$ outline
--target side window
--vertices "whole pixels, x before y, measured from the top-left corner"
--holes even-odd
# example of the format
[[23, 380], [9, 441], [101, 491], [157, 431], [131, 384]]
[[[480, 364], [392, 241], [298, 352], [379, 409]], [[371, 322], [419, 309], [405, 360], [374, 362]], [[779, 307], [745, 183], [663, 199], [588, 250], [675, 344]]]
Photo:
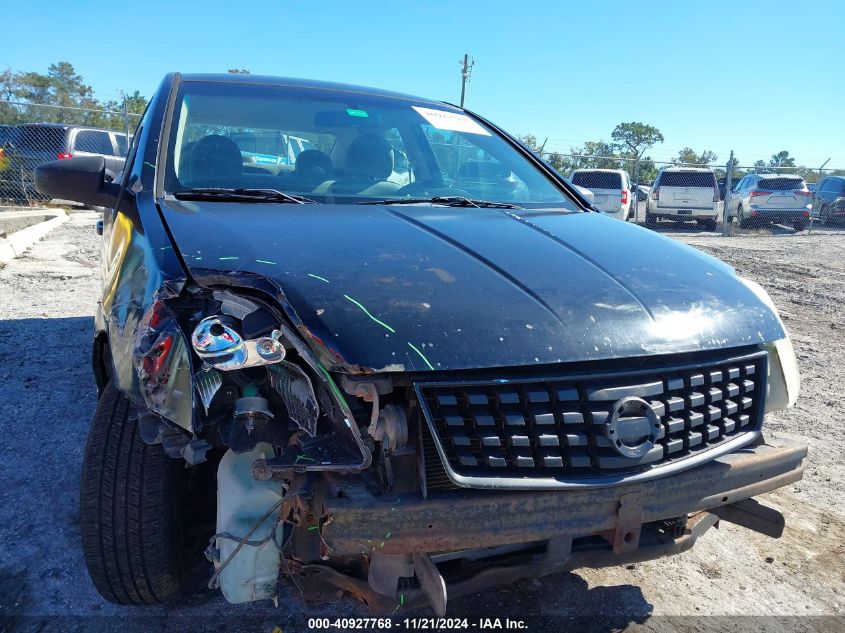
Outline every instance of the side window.
[[126, 157], [128, 150], [128, 145], [127, 138], [125, 134], [115, 133], [114, 138], [116, 144], [117, 150], [117, 155], [121, 157]]
[[114, 155], [114, 151], [110, 137], [108, 132], [91, 130], [80, 130], [76, 135], [74, 142], [74, 151], [92, 153], [106, 155]]

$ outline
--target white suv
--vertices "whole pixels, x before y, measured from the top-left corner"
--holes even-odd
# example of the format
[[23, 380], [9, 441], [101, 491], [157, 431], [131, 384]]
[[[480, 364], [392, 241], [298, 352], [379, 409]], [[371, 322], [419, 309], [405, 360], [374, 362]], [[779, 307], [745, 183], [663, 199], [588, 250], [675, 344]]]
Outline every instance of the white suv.
[[646, 225], [654, 225], [659, 218], [669, 218], [677, 220], [695, 219], [704, 229], [715, 230], [719, 218], [720, 194], [714, 171], [708, 168], [670, 167], [660, 171], [647, 201], [646, 218]]
[[580, 169], [573, 172], [570, 181], [576, 186], [587, 189], [592, 192], [594, 196], [593, 205], [606, 214], [624, 221], [635, 216], [636, 208], [636, 200], [631, 191], [631, 187], [628, 175], [624, 170], [606, 169]]

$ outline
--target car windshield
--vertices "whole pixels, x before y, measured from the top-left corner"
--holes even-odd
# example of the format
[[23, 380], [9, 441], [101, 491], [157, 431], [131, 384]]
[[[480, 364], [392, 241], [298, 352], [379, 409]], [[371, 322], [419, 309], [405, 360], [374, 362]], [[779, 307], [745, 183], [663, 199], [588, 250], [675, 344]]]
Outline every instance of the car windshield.
[[176, 194], [206, 188], [275, 190], [329, 204], [420, 199], [422, 204], [429, 198], [465, 198], [469, 200], [508, 203], [522, 207], [579, 209], [566, 193], [509, 142], [492, 129], [458, 109], [444, 104], [353, 91], [260, 84], [191, 81], [182, 83], [175, 107], [166, 164], [165, 191]]

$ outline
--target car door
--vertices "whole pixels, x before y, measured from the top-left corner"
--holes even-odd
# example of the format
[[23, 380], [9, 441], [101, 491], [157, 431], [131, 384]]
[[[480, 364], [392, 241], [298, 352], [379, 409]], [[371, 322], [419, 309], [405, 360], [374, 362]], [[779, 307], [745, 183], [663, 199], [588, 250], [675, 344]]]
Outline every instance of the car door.
[[748, 179], [747, 175], [734, 184], [731, 190], [728, 211], [728, 216], [737, 217], [737, 211], [741, 198], [741, 193], [744, 184]]

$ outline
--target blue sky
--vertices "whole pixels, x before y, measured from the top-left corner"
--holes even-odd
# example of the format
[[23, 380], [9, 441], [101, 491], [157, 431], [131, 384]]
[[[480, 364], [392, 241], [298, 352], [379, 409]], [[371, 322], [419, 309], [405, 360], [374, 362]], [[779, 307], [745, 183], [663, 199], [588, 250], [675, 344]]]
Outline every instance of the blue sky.
[[216, 72], [237, 66], [253, 73], [314, 78], [377, 86], [457, 103], [460, 92], [459, 58], [467, 51], [477, 60], [465, 104], [516, 134], [531, 133], [548, 140], [547, 149], [565, 150], [586, 140], [608, 139], [617, 122], [636, 120], [657, 126], [667, 139], [649, 153], [657, 160], [671, 157], [683, 146], [716, 151], [722, 163], [733, 148], [744, 165], [784, 149], [811, 167], [832, 156], [830, 166], [845, 167], [845, 3], [840, 0], [744, 2], [636, 2], [577, 2], [423, 1], [289, 2], [284, 0], [239, 2], [146, 0], [128, 5], [113, 2], [53, 1], [7, 3], [3, 10], [2, 66], [44, 72], [52, 61], [69, 60], [103, 99], [115, 98], [120, 90], [139, 90], [149, 97], [166, 71]]

